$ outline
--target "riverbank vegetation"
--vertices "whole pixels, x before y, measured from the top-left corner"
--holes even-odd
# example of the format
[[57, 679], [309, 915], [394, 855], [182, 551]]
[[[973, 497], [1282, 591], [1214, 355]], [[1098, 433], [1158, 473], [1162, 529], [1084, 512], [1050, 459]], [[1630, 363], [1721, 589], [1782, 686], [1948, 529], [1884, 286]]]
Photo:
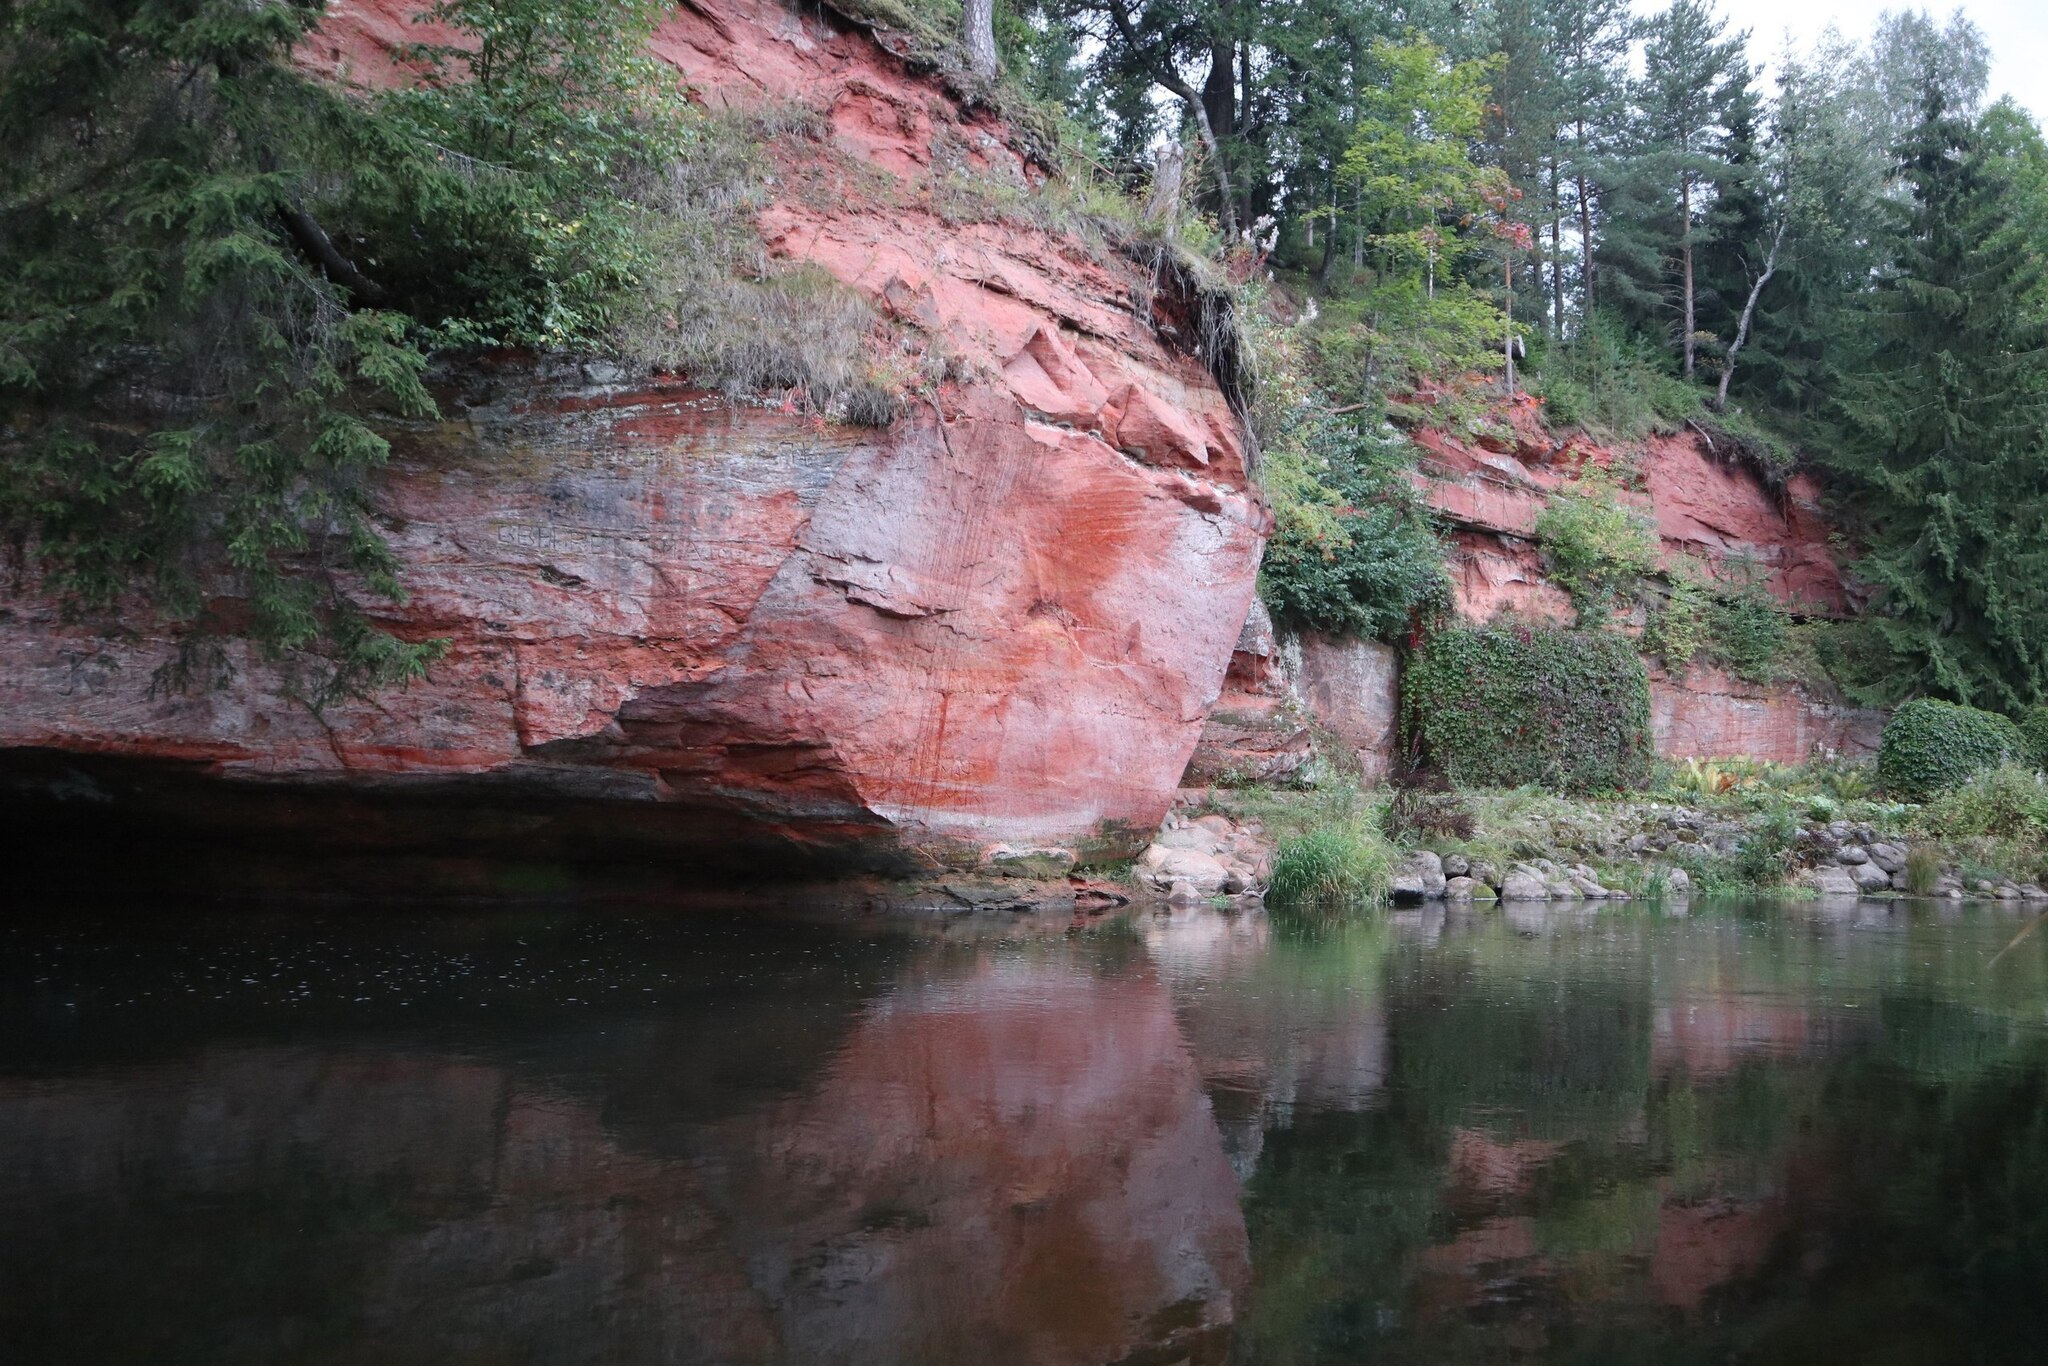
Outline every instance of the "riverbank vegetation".
[[1504, 874], [1522, 865], [1537, 866], [1548, 881], [1581, 869], [1599, 887], [1637, 899], [1813, 894], [1830, 890], [1881, 896], [2033, 898], [2048, 884], [2048, 784], [2033, 766], [2010, 763], [1985, 769], [1919, 803], [1884, 797], [1870, 763], [1818, 760], [1796, 767], [1744, 761], [1661, 762], [1640, 790], [1573, 796], [1540, 785], [1464, 787], [1423, 794], [1399, 787], [1366, 792], [1342, 785], [1317, 791], [1216, 790], [1208, 802], [1235, 819], [1256, 820], [1277, 843], [1267, 899], [1277, 905], [1377, 900], [1388, 896], [1396, 867], [1411, 850], [1428, 850], [1455, 868], [1498, 886]]

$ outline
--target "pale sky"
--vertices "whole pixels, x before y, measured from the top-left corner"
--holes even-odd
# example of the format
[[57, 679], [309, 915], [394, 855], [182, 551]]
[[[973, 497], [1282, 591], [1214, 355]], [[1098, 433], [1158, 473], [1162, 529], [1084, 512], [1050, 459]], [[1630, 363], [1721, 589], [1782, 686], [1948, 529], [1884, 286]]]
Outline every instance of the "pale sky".
[[[1796, 48], [1806, 48], [1831, 22], [1848, 38], [1861, 42], [1873, 29], [1878, 15], [1885, 10], [1924, 9], [1942, 23], [1958, 6], [1986, 35], [1991, 55], [1989, 100], [2009, 93], [2041, 119], [2048, 119], [2048, 0], [1937, 0], [1933, 3], [1904, 3], [1898, 0], [1738, 0], [1719, 0], [1718, 12], [1729, 20], [1731, 28], [1752, 29], [1751, 58], [1769, 66], [1783, 49], [1785, 33], [1790, 32]], [[1649, 13], [1664, 7], [1657, 0], [1634, 0], [1636, 10]]]

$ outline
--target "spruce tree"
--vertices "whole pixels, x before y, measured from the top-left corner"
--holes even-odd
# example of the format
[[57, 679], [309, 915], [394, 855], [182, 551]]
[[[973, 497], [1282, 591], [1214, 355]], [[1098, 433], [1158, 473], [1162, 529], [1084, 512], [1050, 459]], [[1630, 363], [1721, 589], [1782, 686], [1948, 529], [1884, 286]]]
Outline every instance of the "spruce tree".
[[[1557, 128], [1551, 195], [1556, 211], [1552, 226], [1553, 294], [1563, 295], [1562, 218], [1570, 217], [1578, 239], [1580, 318], [1589, 318], [1599, 303], [1593, 250], [1599, 213], [1597, 187], [1601, 159], [1618, 143], [1626, 123], [1628, 82], [1626, 64], [1635, 29], [1626, 0], [1550, 0], [1550, 32], [1556, 76]], [[1564, 307], [1560, 297], [1553, 302], [1561, 330]]]
[[1729, 90], [1747, 79], [1747, 68], [1741, 57], [1746, 34], [1728, 35], [1710, 0], [1675, 0], [1671, 7], [1646, 23], [1645, 73], [1636, 90], [1636, 120], [1625, 159], [1612, 163], [1607, 255], [1616, 268], [1619, 303], [1644, 324], [1675, 314], [1681, 371], [1689, 377], [1695, 372], [1697, 351], [1697, 252], [1714, 185], [1728, 170], [1720, 152]]
[[[1769, 176], [1763, 157], [1762, 101], [1754, 87], [1746, 62], [1738, 62], [1726, 87], [1710, 209], [1706, 212], [1697, 259], [1697, 322], [1703, 333], [1711, 334], [1723, 354], [1735, 339], [1741, 313], [1770, 246], [1774, 229]], [[1752, 337], [1745, 349], [1744, 362], [1753, 364], [1760, 349], [1770, 344]]]
[[1912, 195], [1899, 251], [1863, 314], [1874, 343], [1867, 365], [1845, 385], [1837, 410], [1845, 440], [1829, 461], [1844, 482], [1864, 548], [1856, 572], [1876, 590], [1871, 620], [1897, 667], [1883, 690], [1895, 697], [1930, 691], [1972, 704], [2008, 708], [2040, 700], [2048, 675], [2048, 333], [2038, 313], [2017, 306], [2040, 291], [2044, 264], [2015, 216], [2016, 190], [1985, 150], [1980, 128], [1951, 112], [1939, 83], [1924, 85], [1921, 119], [1899, 148], [1895, 174]]

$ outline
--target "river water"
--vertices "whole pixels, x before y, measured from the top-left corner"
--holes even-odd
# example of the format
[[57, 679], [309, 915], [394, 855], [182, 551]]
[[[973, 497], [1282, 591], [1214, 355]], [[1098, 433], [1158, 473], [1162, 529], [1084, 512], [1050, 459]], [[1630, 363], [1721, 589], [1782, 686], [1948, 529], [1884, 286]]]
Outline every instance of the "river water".
[[1235, 916], [1206, 910], [1083, 921], [1026, 917], [831, 922], [633, 906], [502, 906], [402, 913], [328, 903], [261, 909], [16, 910], [0, 927], [0, 1359], [29, 1363], [687, 1363], [1928, 1362], [2039, 1361], [2048, 1349], [2048, 933], [1992, 960], [2027, 921], [2001, 907], [1697, 906], [1684, 917], [1633, 908]]

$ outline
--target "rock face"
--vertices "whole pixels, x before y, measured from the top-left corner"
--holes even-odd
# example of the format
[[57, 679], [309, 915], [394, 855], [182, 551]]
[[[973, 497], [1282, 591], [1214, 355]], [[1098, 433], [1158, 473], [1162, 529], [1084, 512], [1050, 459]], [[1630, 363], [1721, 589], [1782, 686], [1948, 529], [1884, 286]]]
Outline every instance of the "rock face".
[[[1820, 615], [1841, 615], [1858, 605], [1829, 548], [1817, 484], [1801, 474], [1774, 493], [1759, 476], [1698, 433], [1651, 437], [1630, 454], [1604, 447], [1576, 433], [1552, 434], [1535, 406], [1524, 404], [1501, 414], [1512, 437], [1467, 441], [1445, 431], [1423, 430], [1415, 438], [1425, 451], [1420, 481], [1427, 498], [1452, 526], [1452, 568], [1457, 610], [1469, 620], [1485, 620], [1504, 610], [1530, 618], [1569, 622], [1574, 615], [1567, 596], [1546, 576], [1534, 529], [1547, 499], [1585, 467], [1630, 463], [1642, 473], [1642, 490], [1628, 496], [1655, 525], [1666, 565], [1691, 564], [1715, 573], [1736, 562], [1761, 567], [1767, 585], [1780, 599]], [[1818, 749], [1858, 757], [1875, 753], [1885, 714], [1835, 703], [1792, 685], [1752, 686], [1711, 667], [1697, 666], [1678, 677], [1653, 675], [1653, 740], [1660, 757], [1746, 757], [1785, 763], [1803, 762]]]
[[1658, 753], [1667, 758], [1747, 757], [1781, 763], [1801, 763], [1820, 750], [1858, 759], [1876, 754], [1886, 718], [1884, 711], [1842, 705], [1812, 696], [1797, 687], [1751, 685], [1719, 669], [1697, 664], [1676, 678], [1658, 670], [1651, 677], [1652, 731]]
[[[1810, 612], [1836, 616], [1856, 606], [1829, 549], [1815, 484], [1801, 475], [1774, 494], [1760, 476], [1696, 433], [1650, 439], [1629, 453], [1602, 446], [1575, 432], [1553, 433], [1531, 402], [1496, 413], [1505, 434], [1471, 440], [1427, 426], [1414, 433], [1423, 454], [1416, 483], [1449, 528], [1455, 610], [1467, 620], [1484, 621], [1502, 612], [1568, 624], [1575, 618], [1569, 597], [1547, 574], [1535, 527], [1548, 499], [1587, 468], [1628, 464], [1642, 472], [1642, 489], [1625, 495], [1656, 526], [1665, 563], [1722, 572], [1735, 562], [1763, 567], [1770, 591]], [[1332, 732], [1370, 781], [1385, 776], [1394, 762], [1399, 712], [1398, 657], [1387, 646], [1275, 632], [1256, 606], [1232, 660], [1224, 695], [1196, 751], [1187, 782], [1269, 781], [1297, 777]], [[1744, 757], [1793, 764], [1823, 752], [1862, 758], [1875, 752], [1886, 715], [1810, 694], [1796, 685], [1751, 686], [1714, 667], [1698, 665], [1677, 676], [1652, 672], [1652, 740], [1662, 758]]]
[[[1152, 274], [1017, 222], [949, 224], [929, 207], [936, 181], [963, 168], [1023, 186], [1043, 176], [987, 111], [968, 112], [851, 23], [759, 0], [705, 0], [674, 10], [653, 45], [710, 104], [807, 105], [829, 130], [824, 144], [784, 138], [761, 230], [771, 258], [812, 263], [869, 297], [896, 327], [962, 375], [883, 430], [836, 427], [768, 406], [732, 405], [673, 379], [634, 383], [599, 369], [508, 361], [457, 377], [442, 396], [445, 421], [394, 433], [395, 469], [379, 495], [412, 601], [388, 623], [403, 636], [448, 636], [452, 650], [423, 686], [317, 717], [275, 696], [270, 671], [249, 657], [225, 691], [152, 698], [148, 681], [172, 647], [145, 627], [118, 635], [70, 623], [32, 585], [0, 606], [0, 747], [172, 762], [195, 780], [172, 805], [197, 817], [208, 778], [255, 779], [359, 796], [431, 786], [438, 798], [531, 796], [549, 809], [514, 832], [522, 844], [572, 843], [627, 826], [669, 848], [754, 835], [790, 846], [971, 859], [992, 843], [1131, 851], [1164, 815], [1218, 690], [1252, 592], [1267, 514], [1249, 489], [1238, 419], [1174, 327], [1180, 300], [1146, 297]], [[374, 81], [392, 77], [414, 5], [340, 4], [301, 56], [307, 66]], [[572, 799], [636, 814], [585, 820], [575, 838], [553, 822]]]
[[[1454, 579], [1460, 613], [1480, 621], [1507, 607], [1525, 616], [1569, 620], [1570, 602], [1544, 575], [1534, 529], [1549, 495], [1565, 485], [1585, 466], [1613, 466], [1626, 455], [1575, 432], [1552, 433], [1534, 403], [1523, 403], [1498, 414], [1510, 435], [1467, 440], [1443, 430], [1424, 429], [1415, 435], [1425, 454], [1420, 479], [1427, 498], [1455, 529]], [[1772, 592], [1825, 613], [1841, 613], [1855, 605], [1826, 542], [1829, 528], [1819, 512], [1819, 488], [1809, 477], [1795, 476], [1778, 494], [1707, 439], [1689, 431], [1681, 435], [1648, 437], [1629, 461], [1642, 471], [1643, 489], [1630, 497], [1655, 524], [1667, 562], [1684, 557], [1711, 566], [1739, 558], [1762, 567]]]
[[1399, 725], [1399, 662], [1394, 648], [1374, 641], [1332, 638], [1313, 631], [1276, 631], [1263, 603], [1255, 599], [1230, 661], [1222, 695], [1209, 716], [1183, 781], [1188, 786], [1227, 785], [1297, 779], [1322, 746], [1340, 748], [1341, 754], [1324, 754], [1345, 769], [1355, 768], [1368, 784], [1382, 780], [1393, 764]]

